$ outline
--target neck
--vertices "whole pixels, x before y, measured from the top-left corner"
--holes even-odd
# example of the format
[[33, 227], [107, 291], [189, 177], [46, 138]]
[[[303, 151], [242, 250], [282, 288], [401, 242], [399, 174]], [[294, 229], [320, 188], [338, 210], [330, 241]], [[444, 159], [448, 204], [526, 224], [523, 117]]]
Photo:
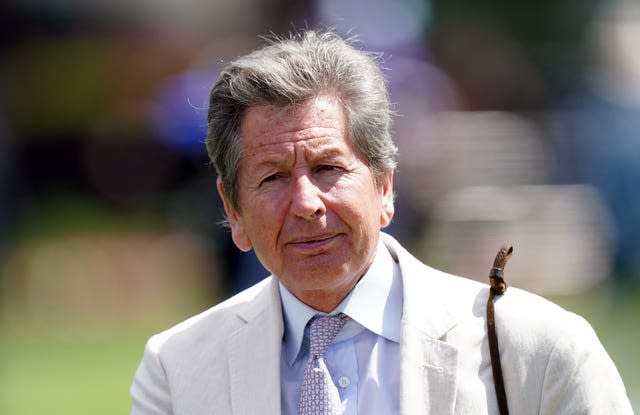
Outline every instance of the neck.
[[299, 296], [297, 296], [299, 300], [316, 310], [324, 313], [328, 313], [334, 310], [346, 297], [356, 284], [348, 288], [348, 290], [332, 291], [326, 290], [308, 291]]

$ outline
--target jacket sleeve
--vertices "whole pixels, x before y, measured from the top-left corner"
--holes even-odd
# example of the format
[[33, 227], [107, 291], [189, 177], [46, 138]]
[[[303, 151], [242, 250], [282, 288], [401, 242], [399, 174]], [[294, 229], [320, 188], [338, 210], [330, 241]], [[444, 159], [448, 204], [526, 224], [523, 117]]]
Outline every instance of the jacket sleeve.
[[132, 384], [130, 389], [130, 393], [133, 401], [131, 415], [171, 415], [173, 412], [172, 408], [170, 390], [165, 371], [155, 345], [153, 336], [146, 345], [142, 360], [137, 370]]
[[571, 323], [564, 334], [558, 337], [549, 356], [542, 386], [541, 407], [540, 414], [601, 414], [605, 413], [634, 415], [621, 378], [614, 364], [610, 358], [591, 327], [584, 319], [576, 315], [572, 315]]

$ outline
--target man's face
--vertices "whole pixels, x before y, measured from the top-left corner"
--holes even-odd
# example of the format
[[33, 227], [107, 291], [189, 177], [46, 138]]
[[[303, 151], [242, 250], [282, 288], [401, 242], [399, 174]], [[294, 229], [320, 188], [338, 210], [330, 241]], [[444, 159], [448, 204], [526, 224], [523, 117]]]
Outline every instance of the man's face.
[[372, 262], [379, 237], [380, 228], [388, 225], [393, 215], [392, 176], [391, 172], [378, 186], [368, 165], [349, 141], [344, 110], [337, 100], [331, 97], [317, 97], [287, 112], [268, 107], [252, 107], [247, 109], [243, 118], [240, 131], [243, 155], [238, 174], [238, 212], [224, 195], [220, 181], [218, 185], [231, 224], [233, 240], [240, 249], [246, 251], [253, 248], [263, 265], [276, 276], [300, 300], [321, 311], [330, 311], [347, 295]]

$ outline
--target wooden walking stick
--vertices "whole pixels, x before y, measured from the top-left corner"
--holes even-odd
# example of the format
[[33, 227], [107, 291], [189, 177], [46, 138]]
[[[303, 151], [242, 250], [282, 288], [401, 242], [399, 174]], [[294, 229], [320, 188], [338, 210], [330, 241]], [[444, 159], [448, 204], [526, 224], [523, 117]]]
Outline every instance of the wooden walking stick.
[[507, 399], [504, 384], [495, 324], [494, 297], [503, 295], [506, 291], [507, 285], [504, 279], [504, 269], [513, 252], [513, 248], [510, 244], [506, 244], [501, 247], [496, 256], [489, 275], [490, 283], [490, 290], [487, 306], [487, 323], [489, 346], [493, 376], [500, 414], [503, 415], [508, 415]]

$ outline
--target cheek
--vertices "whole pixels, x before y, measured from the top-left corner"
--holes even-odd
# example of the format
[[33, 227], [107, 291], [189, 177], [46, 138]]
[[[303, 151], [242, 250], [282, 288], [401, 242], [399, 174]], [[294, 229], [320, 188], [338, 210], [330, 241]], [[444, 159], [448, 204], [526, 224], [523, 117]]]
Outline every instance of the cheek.
[[247, 225], [252, 231], [254, 238], [263, 240], [275, 239], [286, 216], [286, 204], [281, 198], [275, 197], [270, 198], [258, 198], [251, 201], [250, 209], [253, 211]]
[[370, 227], [372, 223], [379, 223], [379, 212], [381, 207], [380, 198], [374, 188], [366, 183], [359, 182], [355, 182], [345, 186], [336, 186], [332, 195], [332, 205], [335, 207], [334, 211], [344, 222], [351, 222], [350, 225], [360, 228], [363, 227]]

